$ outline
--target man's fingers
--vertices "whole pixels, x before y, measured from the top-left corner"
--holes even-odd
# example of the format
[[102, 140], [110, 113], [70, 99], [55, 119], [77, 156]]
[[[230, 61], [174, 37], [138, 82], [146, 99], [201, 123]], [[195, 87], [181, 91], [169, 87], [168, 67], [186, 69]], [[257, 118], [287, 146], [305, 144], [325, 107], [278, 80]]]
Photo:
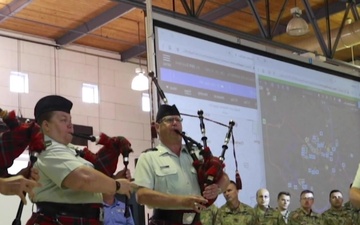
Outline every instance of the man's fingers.
[[195, 202], [194, 202], [194, 210], [199, 213], [204, 209], [207, 208], [203, 205], [199, 203]]
[[25, 206], [27, 203], [27, 201], [25, 196], [22, 192], [17, 195], [21, 198], [21, 199]]

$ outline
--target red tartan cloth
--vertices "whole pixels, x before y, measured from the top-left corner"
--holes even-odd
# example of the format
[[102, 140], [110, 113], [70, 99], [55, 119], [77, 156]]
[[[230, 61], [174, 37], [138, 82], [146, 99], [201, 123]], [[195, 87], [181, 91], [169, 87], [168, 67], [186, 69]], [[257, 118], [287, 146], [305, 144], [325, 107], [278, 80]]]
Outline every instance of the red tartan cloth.
[[129, 155], [129, 153], [133, 151], [130, 146], [131, 146], [130, 142], [125, 138], [120, 136], [118, 137], [108, 137], [106, 134], [102, 133], [99, 140], [98, 144], [103, 145], [103, 146], [96, 154], [92, 153], [89, 149], [85, 148], [83, 151], [83, 158], [92, 163], [93, 163], [95, 169], [111, 177], [112, 177], [116, 170], [120, 154], [124, 156]]
[[[224, 163], [217, 157], [214, 157], [211, 152], [209, 148], [210, 147], [205, 147], [202, 153], [204, 161], [200, 161], [198, 160], [193, 162], [193, 165], [197, 172], [198, 181], [201, 191], [202, 192], [203, 192], [207, 184], [208, 183], [213, 184], [218, 182], [222, 176], [223, 174]], [[213, 204], [217, 197], [213, 199], [208, 199], [208, 203], [205, 204], [207, 207]]]
[[[40, 131], [40, 127], [34, 122], [26, 123], [22, 123], [18, 120], [14, 111], [11, 111], [6, 118], [3, 119], [5, 125], [0, 127], [3, 129], [0, 133], [0, 177], [5, 177], [9, 176], [7, 169], [12, 166], [14, 160], [21, 155], [28, 146], [31, 153], [33, 151], [40, 152], [45, 149], [43, 134]], [[120, 136], [118, 137], [109, 137], [105, 134], [101, 134], [99, 144], [104, 146], [95, 154], [88, 149], [86, 147], [83, 152], [82, 157], [94, 164], [95, 169], [96, 169], [111, 177], [115, 172], [117, 167], [119, 155], [128, 156], [132, 151], [130, 142], [125, 138]]]
[[0, 135], [0, 176], [3, 177], [9, 176], [7, 169], [12, 166], [15, 159], [21, 155], [29, 145], [29, 151], [35, 151], [40, 152], [46, 148], [44, 148], [43, 137], [40, 131], [40, 127], [34, 122], [26, 123], [22, 123], [18, 120], [14, 111], [11, 111], [6, 118], [3, 118], [3, 121], [6, 126], [1, 126], [2, 128]]
[[31, 217], [27, 222], [26, 225], [61, 225], [59, 224], [66, 225], [104, 225], [101, 221], [94, 219], [77, 218], [61, 216], [57, 217], [57, 221], [56, 222], [56, 218], [45, 216], [37, 213], [33, 213]]

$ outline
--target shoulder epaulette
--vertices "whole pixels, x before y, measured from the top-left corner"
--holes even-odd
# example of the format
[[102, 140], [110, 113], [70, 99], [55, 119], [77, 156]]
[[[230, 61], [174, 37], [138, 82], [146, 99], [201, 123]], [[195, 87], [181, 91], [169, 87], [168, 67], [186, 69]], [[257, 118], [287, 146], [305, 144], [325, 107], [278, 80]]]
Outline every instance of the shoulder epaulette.
[[143, 151], [142, 153], [144, 153], [152, 151], [156, 151], [159, 150], [155, 147], [153, 148], [149, 148]]
[[45, 142], [45, 146], [48, 147], [52, 145], [52, 141], [50, 140], [46, 140]]

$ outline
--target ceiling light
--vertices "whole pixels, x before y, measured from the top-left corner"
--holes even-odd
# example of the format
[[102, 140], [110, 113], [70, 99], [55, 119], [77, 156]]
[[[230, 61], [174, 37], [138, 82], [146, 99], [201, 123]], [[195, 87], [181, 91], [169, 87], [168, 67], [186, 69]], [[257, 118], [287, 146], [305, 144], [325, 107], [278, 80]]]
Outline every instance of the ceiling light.
[[288, 23], [286, 29], [287, 34], [291, 36], [301, 36], [306, 34], [309, 32], [309, 28], [307, 23], [301, 16], [302, 12], [300, 8], [296, 7], [295, 7], [290, 10], [290, 11], [293, 16], [293, 17]]
[[145, 76], [145, 70], [140, 68], [136, 68], [135, 71], [136, 75], [133, 79], [131, 85], [131, 89], [134, 90], [139, 91], [143, 91], [148, 90], [149, 86], [149, 81], [148, 77]]

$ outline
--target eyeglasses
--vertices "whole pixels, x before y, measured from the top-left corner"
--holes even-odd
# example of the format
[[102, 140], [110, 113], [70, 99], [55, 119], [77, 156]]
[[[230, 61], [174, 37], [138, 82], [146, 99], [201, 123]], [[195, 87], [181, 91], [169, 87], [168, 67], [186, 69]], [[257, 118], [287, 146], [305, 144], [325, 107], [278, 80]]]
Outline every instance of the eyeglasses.
[[302, 197], [301, 200], [314, 200], [314, 197]]
[[174, 121], [178, 123], [181, 123], [183, 120], [183, 118], [179, 117], [167, 117], [163, 118], [160, 122], [164, 122], [168, 124], [170, 124], [174, 123]]

